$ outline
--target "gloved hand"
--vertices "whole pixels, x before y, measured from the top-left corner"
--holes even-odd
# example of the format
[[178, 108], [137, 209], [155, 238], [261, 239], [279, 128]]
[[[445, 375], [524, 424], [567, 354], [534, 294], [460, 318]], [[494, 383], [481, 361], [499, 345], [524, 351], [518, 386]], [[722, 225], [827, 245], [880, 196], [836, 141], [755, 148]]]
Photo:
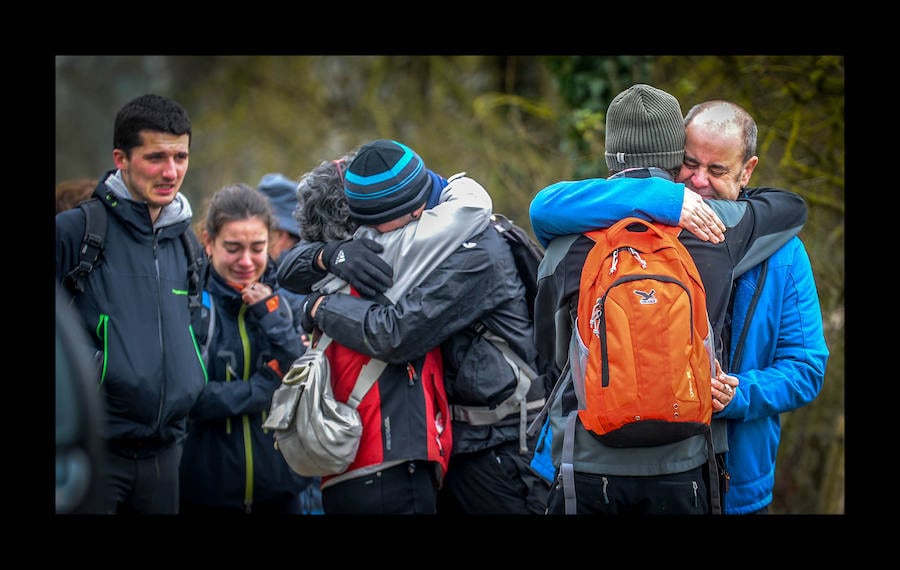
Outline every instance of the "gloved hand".
[[393, 268], [376, 254], [383, 252], [383, 247], [375, 241], [367, 238], [328, 242], [322, 249], [322, 260], [327, 270], [345, 281], [355, 288], [363, 297], [372, 298], [378, 293], [384, 293], [393, 283]]
[[302, 306], [301, 327], [305, 331], [311, 335], [316, 327], [315, 319], [311, 315], [312, 309], [319, 298], [323, 296], [323, 293], [317, 291], [307, 295]]

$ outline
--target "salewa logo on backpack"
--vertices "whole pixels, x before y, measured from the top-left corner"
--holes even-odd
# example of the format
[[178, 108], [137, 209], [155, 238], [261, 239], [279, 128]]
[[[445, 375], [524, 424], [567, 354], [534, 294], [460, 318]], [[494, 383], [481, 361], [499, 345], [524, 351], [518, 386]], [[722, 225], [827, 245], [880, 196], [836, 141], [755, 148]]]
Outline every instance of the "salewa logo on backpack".
[[636, 289], [632, 292], [641, 297], [640, 304], [656, 304], [657, 300], [655, 296], [655, 288], [647, 292]]

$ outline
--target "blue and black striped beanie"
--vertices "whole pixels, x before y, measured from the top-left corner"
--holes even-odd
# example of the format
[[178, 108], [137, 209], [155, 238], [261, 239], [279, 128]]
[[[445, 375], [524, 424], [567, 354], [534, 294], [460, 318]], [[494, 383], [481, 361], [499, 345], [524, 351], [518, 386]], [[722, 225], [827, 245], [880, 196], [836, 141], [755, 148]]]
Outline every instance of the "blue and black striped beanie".
[[402, 144], [392, 140], [380, 139], [363, 145], [346, 169], [344, 190], [348, 201], [351, 218], [360, 225], [377, 225], [398, 218], [415, 210], [424, 204], [428, 198], [432, 183], [423, 161], [414, 151]]

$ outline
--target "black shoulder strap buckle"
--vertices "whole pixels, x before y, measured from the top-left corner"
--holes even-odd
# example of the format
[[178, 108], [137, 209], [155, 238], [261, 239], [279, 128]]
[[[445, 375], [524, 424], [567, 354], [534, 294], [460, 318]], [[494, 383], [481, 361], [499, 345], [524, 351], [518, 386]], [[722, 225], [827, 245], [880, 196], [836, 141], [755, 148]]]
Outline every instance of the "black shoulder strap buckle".
[[78, 205], [85, 217], [85, 228], [79, 252], [80, 258], [75, 268], [66, 275], [65, 280], [66, 285], [74, 292], [81, 294], [84, 290], [84, 280], [93, 269], [99, 260], [103, 247], [107, 226], [107, 214], [104, 206], [98, 198], [92, 198]]
[[199, 309], [202, 304], [201, 295], [201, 273], [204, 265], [202, 249], [200, 245], [199, 240], [191, 228], [187, 228], [181, 237], [188, 261], [188, 283], [189, 305], [192, 310]]

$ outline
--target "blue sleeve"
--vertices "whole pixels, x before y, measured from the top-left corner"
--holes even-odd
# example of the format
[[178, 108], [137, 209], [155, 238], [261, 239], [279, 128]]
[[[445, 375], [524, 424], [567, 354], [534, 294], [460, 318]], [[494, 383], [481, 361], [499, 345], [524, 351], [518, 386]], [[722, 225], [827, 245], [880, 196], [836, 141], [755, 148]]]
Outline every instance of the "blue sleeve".
[[631, 216], [678, 226], [684, 195], [684, 185], [656, 177], [646, 178], [630, 178], [624, 177], [609, 180], [600, 178], [572, 181], [561, 181], [541, 189], [532, 200], [529, 211], [532, 228], [538, 241], [546, 248], [553, 238], [608, 227], [620, 219]]
[[57, 214], [55, 219], [56, 229], [56, 249], [55, 253], [56, 265], [56, 278], [59, 285], [68, 292], [65, 286], [65, 275], [76, 266], [80, 260], [79, 252], [81, 245], [82, 236], [84, 232], [85, 220], [83, 212], [77, 207]]
[[[829, 353], [824, 336], [820, 304], [809, 258], [799, 239], [794, 238], [799, 247], [794, 247], [792, 255], [780, 263], [784, 277], [767, 278], [766, 284], [777, 286], [763, 289], [767, 297], [761, 310], [757, 310], [751, 317], [753, 328], [744, 344], [744, 360], [734, 372], [740, 382], [734, 400], [716, 416], [749, 421], [764, 417], [773, 416], [799, 408], [813, 401], [821, 391]], [[735, 312], [746, 309], [736, 301]], [[778, 315], [777, 323], [772, 322], [773, 313]], [[777, 253], [770, 261], [770, 265], [778, 257]], [[770, 266], [769, 272], [780, 270]]]

